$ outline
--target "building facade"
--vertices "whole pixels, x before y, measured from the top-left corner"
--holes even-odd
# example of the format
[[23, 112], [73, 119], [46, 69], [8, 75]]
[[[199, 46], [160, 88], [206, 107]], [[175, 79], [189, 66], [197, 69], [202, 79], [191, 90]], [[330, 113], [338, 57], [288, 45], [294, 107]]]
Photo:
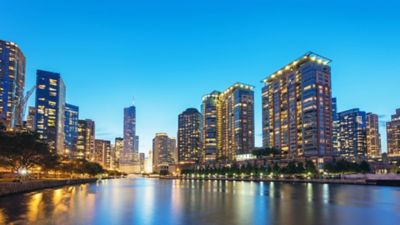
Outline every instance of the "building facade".
[[15, 43], [6, 41], [0, 40], [0, 121], [6, 128], [6, 130], [14, 129], [18, 126], [22, 126], [22, 117], [16, 114], [21, 113], [21, 106], [20, 102], [23, 95], [24, 88], [25, 82], [25, 57], [23, 53], [20, 49]]
[[95, 140], [95, 150], [94, 159], [93, 161], [98, 163], [104, 167], [102, 168], [110, 169], [111, 167], [112, 159], [111, 142], [106, 140]]
[[124, 149], [122, 154], [120, 158], [120, 165], [122, 165], [125, 167], [131, 167], [134, 163], [138, 162], [138, 146], [135, 144], [136, 140], [136, 107], [134, 106], [129, 106], [131, 107], [124, 108], [124, 116], [123, 139], [124, 143], [123, 147]]
[[366, 132], [367, 152], [367, 156], [370, 158], [376, 158], [381, 156], [381, 136], [379, 130], [379, 118], [377, 114], [369, 113], [367, 113], [366, 118]]
[[114, 163], [115, 167], [119, 169], [119, 164], [122, 152], [123, 152], [124, 141], [123, 138], [119, 137], [117, 137], [116, 139], [115, 137], [114, 148], [114, 152], [113, 150], [114, 156]]
[[365, 159], [367, 151], [367, 128], [366, 113], [357, 109], [351, 109], [346, 111], [338, 113], [338, 119], [339, 123], [338, 132], [338, 143], [337, 156], [345, 158], [349, 160], [354, 160]]
[[391, 156], [400, 156], [400, 109], [397, 109], [395, 114], [391, 116], [391, 121], [386, 123], [387, 135], [387, 141], [388, 155]]
[[70, 154], [69, 155], [73, 156], [73, 151], [75, 151], [76, 143], [78, 136], [78, 131], [79, 111], [79, 107], [74, 105], [69, 104], [65, 104], [65, 121], [64, 125], [65, 141], [65, 151]]
[[193, 108], [189, 108], [182, 113], [178, 115], [178, 145], [177, 143], [178, 151], [178, 162], [194, 162], [198, 163], [202, 160], [201, 141], [201, 124], [202, 117], [200, 113], [197, 109]]
[[213, 155], [216, 154], [216, 158], [230, 161], [235, 160], [236, 155], [250, 153], [254, 147], [254, 92], [252, 86], [241, 83], [236, 83], [220, 93], [215, 91], [203, 97], [203, 102], [202, 109], [204, 113], [203, 124], [204, 153], [203, 153], [206, 160], [213, 159]]
[[202, 141], [203, 157], [204, 161], [211, 161], [216, 160], [218, 151], [221, 147], [218, 145], [219, 141], [218, 131], [220, 127], [218, 127], [219, 115], [220, 112], [219, 107], [220, 107], [219, 102], [219, 98], [221, 93], [217, 91], [214, 91], [208, 95], [204, 96], [202, 100]]
[[333, 149], [332, 141], [333, 137], [332, 99], [331, 92], [331, 70], [329, 64], [330, 60], [326, 58], [310, 52], [295, 60], [274, 73], [263, 81], [262, 97], [263, 147], [273, 147], [281, 150], [282, 156], [287, 158], [306, 157], [323, 157], [331, 154]]
[[153, 140], [153, 155], [152, 153], [153, 161], [153, 171], [159, 171], [160, 166], [167, 166], [174, 163], [173, 155], [176, 149], [176, 144], [174, 143], [176, 139], [172, 139], [165, 133], [157, 133], [154, 139]]
[[94, 161], [95, 143], [95, 122], [92, 120], [87, 119], [85, 120], [78, 120], [78, 127], [77, 132], [78, 130], [77, 139], [75, 145], [73, 157], [77, 159], [84, 159], [92, 161]]
[[26, 121], [26, 129], [30, 131], [35, 131], [35, 120], [36, 108], [31, 106], [30, 108], [29, 106], [28, 113]]
[[64, 155], [64, 143], [65, 103], [65, 97], [66, 89], [63, 81], [59, 73], [55, 73], [41, 70], [37, 70], [36, 89], [36, 107], [35, 129], [41, 138], [47, 140], [51, 150], [56, 151], [59, 155]]

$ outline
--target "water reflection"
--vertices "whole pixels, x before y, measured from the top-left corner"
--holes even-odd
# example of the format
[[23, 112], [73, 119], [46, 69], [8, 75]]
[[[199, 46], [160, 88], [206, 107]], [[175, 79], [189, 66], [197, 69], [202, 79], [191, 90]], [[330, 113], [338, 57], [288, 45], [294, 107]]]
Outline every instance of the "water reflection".
[[252, 182], [194, 181], [143, 179], [136, 179], [110, 180], [95, 184], [51, 189], [40, 192], [16, 195], [0, 198], [0, 224], [141, 224], [145, 225], [160, 224], [230, 224], [296, 224], [300, 225], [339, 224], [396, 224], [400, 219], [400, 188], [385, 187], [315, 184], [294, 184], [271, 182], [256, 183]]

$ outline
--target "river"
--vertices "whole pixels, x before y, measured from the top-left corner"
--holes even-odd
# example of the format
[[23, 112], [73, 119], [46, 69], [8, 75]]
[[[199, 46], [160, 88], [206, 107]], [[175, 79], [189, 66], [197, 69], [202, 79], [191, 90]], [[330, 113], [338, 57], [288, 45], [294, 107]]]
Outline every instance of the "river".
[[275, 225], [389, 225], [400, 224], [400, 188], [396, 187], [316, 184], [296, 184], [272, 182], [260, 182], [197, 181], [165, 180], [139, 178], [106, 180], [97, 183], [51, 189], [31, 193], [12, 195], [0, 198], [0, 224], [69, 224], [74, 225], [85, 224], [127, 224], [150, 225], [156, 224], [167, 225], [189, 225], [202, 224], [243, 225], [252, 224]]

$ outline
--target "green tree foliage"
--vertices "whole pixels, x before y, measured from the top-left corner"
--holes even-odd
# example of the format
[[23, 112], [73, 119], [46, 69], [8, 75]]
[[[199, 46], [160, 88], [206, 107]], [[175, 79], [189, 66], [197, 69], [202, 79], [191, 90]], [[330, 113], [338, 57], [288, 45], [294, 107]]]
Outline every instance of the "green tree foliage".
[[368, 162], [364, 161], [363, 160], [360, 164], [352, 162], [346, 161], [345, 159], [341, 159], [339, 160], [326, 163], [324, 167], [324, 170], [331, 173], [346, 173], [353, 172], [351, 173], [357, 172], [366, 173], [371, 172], [371, 168]]
[[39, 140], [36, 134], [28, 132], [0, 132], [0, 161], [2, 165], [10, 168], [14, 171], [17, 171], [22, 168], [29, 169], [35, 166], [48, 167], [52, 167], [57, 164], [57, 155], [51, 151], [47, 143], [41, 140]]

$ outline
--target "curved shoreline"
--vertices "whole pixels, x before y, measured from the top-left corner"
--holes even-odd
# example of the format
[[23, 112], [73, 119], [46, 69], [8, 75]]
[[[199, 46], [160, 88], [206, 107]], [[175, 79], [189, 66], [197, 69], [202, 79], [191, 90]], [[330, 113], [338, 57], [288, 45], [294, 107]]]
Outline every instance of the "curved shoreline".
[[271, 182], [294, 183], [305, 183], [328, 184], [334, 184], [357, 185], [368, 185], [389, 186], [400, 186], [400, 180], [356, 180], [334, 179], [283, 179], [285, 178], [278, 179], [244, 178], [237, 177], [237, 178], [194, 178], [177, 177], [169, 176], [160, 176], [159, 179], [172, 179], [191, 180], [214, 181], [234, 181], [257, 182]]
[[31, 181], [19, 182], [21, 183], [16, 182], [0, 183], [0, 197], [6, 196], [8, 195], [24, 193], [30, 192], [52, 188], [60, 187], [64, 186], [81, 184], [90, 183], [96, 182], [98, 180], [95, 178], [90, 178], [86, 179], [77, 179], [55, 180], [45, 180]]

